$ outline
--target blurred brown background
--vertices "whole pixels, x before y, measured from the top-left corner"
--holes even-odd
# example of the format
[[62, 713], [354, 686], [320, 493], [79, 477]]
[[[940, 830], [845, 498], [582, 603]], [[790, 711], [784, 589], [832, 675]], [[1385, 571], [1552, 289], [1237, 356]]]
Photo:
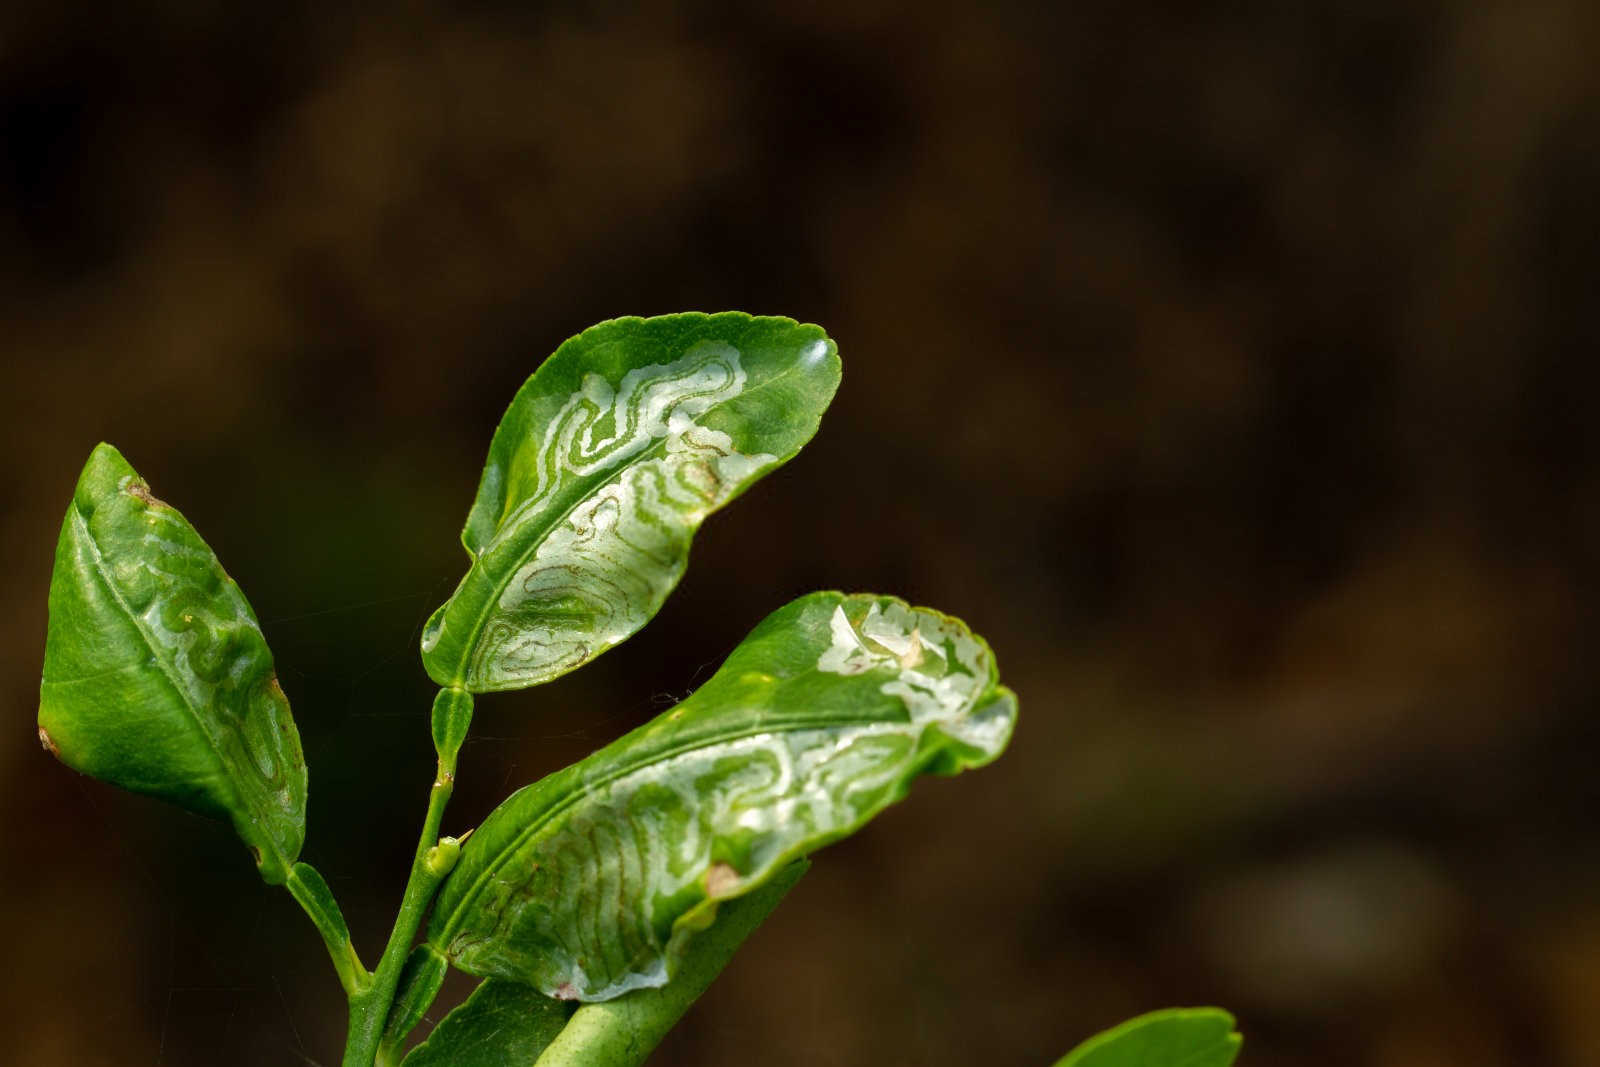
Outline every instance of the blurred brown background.
[[654, 626], [592, 667], [549, 687], [484, 699], [447, 828], [464, 831], [511, 789], [589, 751], [682, 696], [772, 607], [818, 586], [890, 591], [961, 614], [991, 639], [1025, 712], [1012, 752], [989, 771], [928, 784], [858, 837], [834, 848], [656, 1057], [659, 1064], [1045, 1064], [1094, 1029], [1156, 1005], [1215, 1002], [1235, 1009], [1249, 1037], [1241, 1067], [1600, 1065], [1600, 850], [1594, 618], [1584, 603], [1600, 540], [1591, 362], [1600, 276], [1600, 10], [1589, 0], [1196, 4], [636, 4], [407, 3], [381, 16], [299, 4], [172, 3], [24, 5], [0, 17], [0, 312], [5, 337], [3, 692], [10, 725], [2, 734], [5, 1061], [32, 1064], [329, 1064], [337, 1059], [343, 1003], [318, 941], [286, 895], [263, 887], [225, 828], [74, 776], [38, 751], [33, 724], [53, 539], [78, 468], [96, 440], [109, 439], [202, 530], [251, 597], [275, 651], [312, 766], [308, 858], [328, 875], [370, 960], [388, 928], [432, 770], [416, 629], [466, 565], [456, 539], [494, 423], [518, 384], [566, 336], [614, 315], [739, 308], [823, 323], [841, 345], [846, 382], [817, 439], [799, 459], [704, 528], [686, 581]]

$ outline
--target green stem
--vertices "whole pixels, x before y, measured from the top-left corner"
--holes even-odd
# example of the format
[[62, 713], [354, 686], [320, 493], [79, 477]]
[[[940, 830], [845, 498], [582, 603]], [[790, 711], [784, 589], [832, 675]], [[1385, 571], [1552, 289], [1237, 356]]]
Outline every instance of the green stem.
[[454, 714], [449, 717], [457, 721], [470, 718], [472, 697], [459, 689], [445, 689], [435, 698], [434, 733], [438, 763], [426, 814], [396, 922], [369, 984], [349, 997], [349, 1029], [342, 1067], [373, 1067], [404, 963], [429, 905], [452, 865], [441, 861], [439, 830], [443, 814], [454, 787], [457, 753], [466, 731], [464, 722], [459, 730], [440, 731], [441, 705]]

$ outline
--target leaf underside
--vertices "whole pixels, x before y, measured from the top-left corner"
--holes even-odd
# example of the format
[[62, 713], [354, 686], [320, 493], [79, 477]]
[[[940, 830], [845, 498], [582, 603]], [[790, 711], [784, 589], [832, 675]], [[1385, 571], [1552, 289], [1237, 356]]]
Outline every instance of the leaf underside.
[[1239, 1053], [1243, 1039], [1235, 1030], [1235, 1020], [1227, 1012], [1214, 1008], [1182, 1008], [1161, 1010], [1137, 1017], [1092, 1037], [1059, 1060], [1054, 1067], [1230, 1067]]
[[654, 615], [684, 572], [692, 535], [706, 517], [793, 456], [813, 434], [840, 381], [836, 347], [818, 327], [779, 318], [695, 313], [602, 322], [564, 343], [523, 385], [497, 428], [462, 538], [472, 563], [455, 593], [430, 618], [422, 634], [423, 665], [440, 686], [478, 692], [519, 688], [545, 682], [580, 666], [633, 634]]
[[718, 902], [747, 893], [791, 860], [849, 834], [902, 795], [921, 772], [949, 774], [995, 759], [1009, 739], [1016, 713], [1015, 695], [1000, 685], [988, 646], [957, 620], [886, 597], [819, 592], [792, 602], [760, 623], [707, 683], [677, 707], [585, 759], [513, 795], [474, 833], [436, 902], [427, 938], [463, 971], [525, 982], [554, 997], [598, 1001], [666, 982], [693, 934], [711, 922]]
[[103, 443], [89, 456], [63, 524], [49, 598], [49, 619], [39, 711], [40, 739], [64, 764], [127, 789], [163, 797], [199, 813], [229, 819], [256, 859], [262, 878], [277, 885], [285, 880], [303, 842], [307, 774], [297, 732], [254, 612], [204, 541], [179, 512], [157, 499], [115, 448]]

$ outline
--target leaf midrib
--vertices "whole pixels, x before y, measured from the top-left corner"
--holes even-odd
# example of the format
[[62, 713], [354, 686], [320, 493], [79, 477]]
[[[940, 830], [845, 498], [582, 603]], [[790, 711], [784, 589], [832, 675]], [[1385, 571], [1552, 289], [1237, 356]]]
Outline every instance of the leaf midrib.
[[[476, 649], [487, 619], [513, 577], [536, 552], [557, 526], [601, 488], [614, 482], [627, 470], [638, 463], [656, 457], [666, 447], [664, 436], [619, 466], [596, 475], [595, 480], [575, 496], [568, 506], [552, 515], [549, 521], [540, 526], [535, 522], [537, 534], [504, 572], [504, 577], [492, 582], [492, 595], [485, 597], [462, 646], [463, 651], [452, 672], [452, 686], [464, 688], [469, 663]], [[756, 395], [801, 369], [803, 361], [797, 358], [788, 367], [754, 387], [713, 406], [706, 414], [718, 410], [742, 398]], [[750, 483], [791, 459], [808, 440], [809, 436], [769, 466], [752, 474]], [[476, 569], [492, 547], [485, 545], [485, 551], [474, 556], [471, 567]], [[506, 520], [502, 519], [496, 526], [497, 535]], [[820, 424], [821, 411], [812, 422]], [[576, 484], [583, 487], [582, 478]], [[826, 335], [817, 340], [827, 341]], [[690, 530], [699, 528], [697, 523]]]
[[[144, 642], [153, 662], [205, 739], [223, 779], [227, 781], [237, 802], [254, 816], [260, 818], [263, 814], [245, 798], [236, 781], [233, 769], [224, 757], [219, 743], [208, 727], [206, 720], [163, 657], [161, 648], [142, 617], [132, 609], [108, 574], [103, 553], [76, 503], [71, 510], [71, 515], [84, 541], [91, 551], [96, 576]], [[273, 833], [262, 833], [267, 845], [286, 872], [292, 864], [279, 849]]]

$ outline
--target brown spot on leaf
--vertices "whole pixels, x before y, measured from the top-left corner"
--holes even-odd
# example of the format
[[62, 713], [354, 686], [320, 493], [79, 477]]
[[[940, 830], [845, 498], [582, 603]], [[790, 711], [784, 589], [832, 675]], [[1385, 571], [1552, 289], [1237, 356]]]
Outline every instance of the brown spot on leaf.
[[150, 507], [166, 507], [165, 502], [154, 496], [149, 487], [146, 483], [135, 480], [128, 484], [125, 491], [131, 496], [140, 500]]
[[722, 486], [722, 480], [716, 468], [707, 461], [701, 460], [690, 463], [683, 470], [679, 478], [708, 502], [715, 500]]
[[43, 748], [53, 756], [59, 759], [60, 755], [59, 747], [45, 728], [41, 725], [38, 729], [38, 735]]
[[706, 888], [709, 895], [714, 898], [719, 898], [727, 894], [737, 887], [740, 879], [739, 873], [730, 865], [722, 862], [717, 862], [708, 868], [705, 877]]
[[555, 999], [564, 1000], [577, 1000], [579, 995], [578, 991], [575, 986], [570, 980], [563, 983], [552, 992]]
[[251, 845], [249, 851], [256, 865], [260, 867], [263, 861], [262, 853], [259, 847]]

